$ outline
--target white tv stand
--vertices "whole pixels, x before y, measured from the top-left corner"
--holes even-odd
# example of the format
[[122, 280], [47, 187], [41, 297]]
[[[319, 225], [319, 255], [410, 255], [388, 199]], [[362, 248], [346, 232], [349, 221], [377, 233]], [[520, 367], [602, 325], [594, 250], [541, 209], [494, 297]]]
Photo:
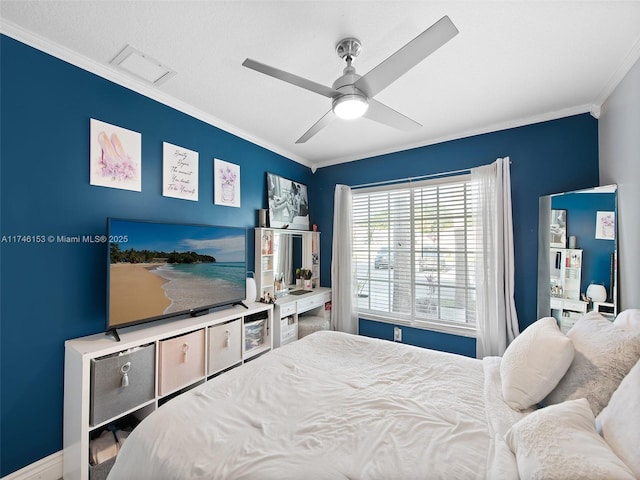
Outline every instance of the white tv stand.
[[248, 309], [238, 306], [195, 317], [167, 320], [119, 329], [120, 342], [102, 333], [66, 341], [65, 350], [63, 451], [65, 480], [87, 480], [91, 477], [104, 478], [114, 459], [95, 466], [89, 465], [90, 442], [111, 425], [142, 420], [164, 403], [215, 376], [271, 350], [273, 346], [273, 305], [246, 302]]

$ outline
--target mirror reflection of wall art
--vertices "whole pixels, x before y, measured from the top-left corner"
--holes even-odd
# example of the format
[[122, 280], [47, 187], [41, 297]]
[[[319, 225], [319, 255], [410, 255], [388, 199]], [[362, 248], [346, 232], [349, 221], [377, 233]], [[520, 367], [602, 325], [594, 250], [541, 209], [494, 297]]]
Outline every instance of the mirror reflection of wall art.
[[192, 151], [163, 141], [163, 196], [196, 201], [198, 200], [198, 160], [199, 156], [198, 152]]
[[214, 203], [218, 205], [223, 205], [235, 207], [240, 207], [240, 166], [218, 159], [214, 159]]
[[615, 212], [609, 211], [597, 211], [596, 218], [596, 225], [595, 238], [598, 239], [611, 240], [615, 240]]
[[563, 210], [551, 210], [550, 235], [550, 246], [556, 248], [566, 248], [567, 243], [567, 210], [561, 209]]
[[90, 119], [90, 184], [93, 185], [137, 191], [141, 191], [141, 134], [139, 133], [93, 119]]
[[309, 217], [307, 188], [304, 184], [287, 179], [271, 173], [267, 173], [267, 184], [270, 224], [274, 228], [288, 228], [302, 230], [309, 230]]

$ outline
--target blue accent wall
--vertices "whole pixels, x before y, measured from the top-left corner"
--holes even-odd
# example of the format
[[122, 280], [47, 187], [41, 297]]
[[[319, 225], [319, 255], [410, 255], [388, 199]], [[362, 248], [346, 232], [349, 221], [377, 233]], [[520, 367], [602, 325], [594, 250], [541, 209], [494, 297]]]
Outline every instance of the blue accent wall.
[[[254, 265], [253, 228], [257, 223], [257, 209], [266, 207], [266, 171], [310, 184], [310, 169], [192, 117], [2, 35], [1, 52], [1, 81], [0, 234], [7, 237], [19, 235], [93, 235], [106, 233], [106, 217], [112, 217], [247, 227], [248, 231], [248, 266]], [[1, 442], [0, 477], [62, 449], [64, 340], [104, 331], [106, 300], [106, 244], [18, 243], [0, 242], [1, 288], [0, 310], [1, 320]], [[142, 133], [142, 193], [89, 185], [89, 125], [92, 118]], [[162, 142], [167, 142], [199, 152], [199, 202], [162, 197]], [[241, 208], [213, 205], [213, 161], [216, 157], [241, 166]]]
[[[468, 356], [474, 358], [476, 355], [476, 338], [458, 336], [434, 331], [415, 328], [401, 325], [402, 335], [402, 339], [401, 343]], [[359, 319], [359, 334], [365, 336], [384, 339], [394, 341], [394, 327], [396, 326], [389, 323], [374, 321], [366, 319]]]
[[585, 293], [590, 283], [601, 284], [605, 286], [608, 296], [611, 297], [611, 257], [615, 249], [616, 242], [612, 240], [596, 239], [596, 216], [598, 211], [616, 212], [616, 193], [569, 193], [564, 195], [552, 196], [551, 205], [553, 209], [562, 209], [567, 210], [567, 242], [569, 236], [576, 236], [576, 248], [583, 250], [581, 278], [581, 293]]
[[[310, 205], [314, 206], [318, 218], [317, 222], [322, 233], [321, 248], [323, 253], [322, 280], [328, 287], [330, 279], [330, 253], [332, 249], [332, 226], [335, 184], [356, 185], [465, 169], [492, 163], [497, 158], [509, 156], [511, 160], [511, 172], [515, 262], [515, 301], [521, 331], [537, 319], [537, 261], [538, 201], [540, 196], [597, 186], [599, 181], [597, 120], [586, 113], [565, 118], [494, 132], [319, 169], [315, 175]], [[360, 321], [360, 328], [367, 327]], [[467, 340], [460, 336], [460, 343]]]

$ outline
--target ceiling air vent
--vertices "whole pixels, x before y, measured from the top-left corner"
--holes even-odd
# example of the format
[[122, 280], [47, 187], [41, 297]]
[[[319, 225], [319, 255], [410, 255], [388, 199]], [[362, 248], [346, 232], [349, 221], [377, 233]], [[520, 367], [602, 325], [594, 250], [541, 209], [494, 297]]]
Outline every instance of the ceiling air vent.
[[133, 75], [138, 78], [157, 86], [165, 82], [176, 74], [176, 72], [161, 64], [154, 59], [147, 56], [128, 45], [109, 63]]

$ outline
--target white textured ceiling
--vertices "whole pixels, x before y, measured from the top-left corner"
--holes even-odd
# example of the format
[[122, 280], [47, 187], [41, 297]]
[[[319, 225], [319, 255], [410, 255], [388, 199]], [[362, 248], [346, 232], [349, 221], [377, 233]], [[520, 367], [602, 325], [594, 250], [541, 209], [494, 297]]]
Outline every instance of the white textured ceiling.
[[[600, 105], [640, 55], [640, 1], [507, 1], [440, 2], [420, 1], [86, 1], [0, 0], [0, 13], [2, 32], [309, 166], [318, 167], [582, 112], [598, 114]], [[342, 73], [343, 61], [334, 52], [335, 43], [345, 36], [359, 37], [364, 49], [353, 65], [363, 75], [443, 16], [448, 15], [461, 33], [376, 96], [376, 99], [424, 125], [410, 134], [364, 119], [334, 122], [303, 145], [294, 142], [329, 109], [331, 100], [240, 66], [247, 57], [328, 86]], [[177, 71], [177, 75], [158, 87], [139, 82], [108, 64], [128, 44]]]

